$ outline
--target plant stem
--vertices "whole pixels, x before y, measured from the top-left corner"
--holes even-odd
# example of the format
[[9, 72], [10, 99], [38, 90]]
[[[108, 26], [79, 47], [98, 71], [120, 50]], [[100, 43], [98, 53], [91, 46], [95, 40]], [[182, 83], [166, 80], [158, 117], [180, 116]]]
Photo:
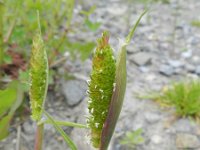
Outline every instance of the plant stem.
[[[2, 65], [3, 61], [3, 54], [4, 56], [3, 47], [3, 13], [4, 15], [3, 10], [3, 6], [4, 8], [3, 3], [4, 2], [0, 1], [0, 65]], [[0, 74], [1, 76], [1, 71]]]
[[38, 126], [37, 124], [36, 136], [35, 137], [35, 141], [34, 150], [42, 150], [43, 136], [44, 124], [39, 124]]
[[6, 44], [9, 42], [11, 36], [16, 25], [17, 19], [15, 18], [13, 22], [9, 28], [9, 29], [6, 36], [5, 37], [5, 38], [3, 42]]

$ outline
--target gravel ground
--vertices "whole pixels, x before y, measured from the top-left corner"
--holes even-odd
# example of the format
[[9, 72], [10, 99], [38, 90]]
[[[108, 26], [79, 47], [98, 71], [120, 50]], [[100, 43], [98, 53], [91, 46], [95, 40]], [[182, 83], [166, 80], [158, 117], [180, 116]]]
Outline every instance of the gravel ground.
[[[200, 1], [194, 0], [173, 0], [168, 4], [156, 3], [146, 6], [140, 3], [135, 4], [130, 0], [112, 0], [92, 1], [86, 0], [83, 5], [76, 4], [74, 23], [82, 18], [77, 13], [82, 9], [87, 9], [91, 6], [96, 5], [97, 7], [90, 19], [94, 21], [98, 21], [103, 23], [96, 33], [85, 32], [78, 35], [70, 34], [69, 36], [75, 40], [93, 39], [99, 37], [102, 30], [109, 30], [111, 35], [110, 41], [114, 48], [118, 50], [118, 38], [122, 38], [126, 36], [129, 30], [145, 7], [149, 7], [149, 12], [142, 20], [131, 43], [127, 48], [127, 67], [128, 79], [125, 99], [120, 117], [110, 147], [111, 150], [126, 150], [131, 149], [121, 145], [120, 146], [119, 141], [126, 131], [133, 131], [142, 127], [143, 133], [144, 143], [136, 146], [136, 150], [182, 150], [187, 149], [200, 150], [200, 128], [193, 120], [186, 118], [176, 118], [174, 108], [166, 109], [162, 108], [151, 100], [140, 100], [136, 98], [135, 93], [144, 93], [148, 90], [159, 90], [172, 81], [182, 80], [188, 78], [197, 78], [200, 74], [200, 29], [191, 25], [191, 21], [200, 19], [198, 15], [200, 12]], [[74, 122], [85, 123], [87, 111], [87, 97], [85, 93], [87, 86], [85, 80], [88, 79], [91, 68], [91, 58], [82, 63], [77, 59], [75, 62], [67, 61], [64, 66], [59, 69], [59, 73], [62, 74], [66, 68], [70, 66], [71, 72], [78, 76], [79, 78], [67, 81], [63, 78], [58, 80], [57, 88], [59, 92], [55, 93], [49, 92], [46, 107], [47, 111], [56, 118]], [[9, 137], [0, 143], [0, 150], [15, 150], [16, 142], [20, 139], [21, 150], [33, 150], [35, 124], [30, 120], [28, 120], [17, 129], [12, 131]], [[52, 126], [46, 124], [45, 131], [44, 150], [61, 150], [68, 149], [61, 136], [56, 132]], [[93, 150], [87, 142], [87, 134], [89, 133], [86, 129], [70, 128], [64, 127], [64, 129], [71, 137], [77, 145], [79, 150]], [[20, 138], [17, 138], [17, 133], [20, 133]]]

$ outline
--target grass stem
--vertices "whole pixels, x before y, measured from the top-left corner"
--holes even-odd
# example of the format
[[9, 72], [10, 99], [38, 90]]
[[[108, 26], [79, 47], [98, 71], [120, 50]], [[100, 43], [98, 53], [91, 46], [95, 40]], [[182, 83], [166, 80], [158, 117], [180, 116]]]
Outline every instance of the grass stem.
[[37, 125], [37, 126], [35, 138], [35, 141], [34, 150], [42, 150], [43, 136], [44, 124], [41, 124]]

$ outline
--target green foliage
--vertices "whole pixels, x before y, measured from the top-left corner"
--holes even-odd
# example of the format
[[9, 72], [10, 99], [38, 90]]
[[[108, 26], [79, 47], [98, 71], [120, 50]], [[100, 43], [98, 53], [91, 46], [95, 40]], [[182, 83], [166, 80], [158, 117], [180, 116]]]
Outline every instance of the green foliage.
[[102, 38], [98, 40], [98, 45], [94, 54], [93, 59], [93, 63], [91, 76], [91, 80], [89, 86], [89, 96], [90, 98], [88, 107], [90, 115], [87, 123], [91, 129], [91, 140], [94, 147], [98, 148], [100, 145], [101, 132], [108, 112], [108, 109], [112, 95], [113, 88], [114, 84], [115, 75], [116, 67], [113, 52], [108, 42], [109, 38], [108, 33], [104, 32]]
[[14, 114], [14, 113], [21, 104], [22, 102], [23, 94], [23, 90], [21, 84], [17, 81], [13, 81], [8, 85], [6, 89], [2, 90], [0, 90], [0, 134], [0, 141], [8, 135], [8, 132], [10, 121], [12, 118]]
[[4, 90], [0, 90], [0, 116], [1, 118], [4, 114], [5, 116], [5, 113], [9, 111], [9, 110], [12, 106], [16, 99], [17, 91], [15, 89], [11, 88], [8, 88]]
[[189, 116], [194, 117], [199, 117], [200, 115], [200, 81], [198, 80], [195, 80], [191, 81], [183, 82], [178, 82], [173, 84], [169, 87], [164, 89], [163, 91], [159, 92], [161, 94], [158, 94], [153, 97], [152, 98], [156, 100], [160, 103], [163, 103], [169, 106], [175, 106], [177, 115], [180, 116], [185, 117]]
[[108, 33], [104, 32], [102, 37], [98, 41], [98, 45], [94, 54], [93, 59], [93, 63], [91, 75], [91, 81], [89, 81], [89, 88], [88, 92], [89, 96], [88, 107], [90, 115], [87, 121], [88, 126], [91, 130], [91, 141], [94, 147], [102, 150], [106, 150], [109, 144], [115, 128], [122, 106], [126, 88], [126, 47], [130, 42], [131, 38], [132, 38], [137, 27], [142, 17], [146, 12], [145, 10], [138, 19], [136, 23], [131, 30], [127, 37], [125, 42], [122, 45], [116, 62], [111, 48], [108, 42], [109, 38]]
[[12, 117], [12, 115], [6, 115], [5, 117], [1, 118], [0, 123], [0, 134], [1, 132], [0, 136], [0, 140], [1, 140], [8, 136], [9, 132], [8, 134], [9, 127], [9, 124]]
[[196, 27], [200, 27], [200, 21], [198, 20], [193, 20], [191, 23], [192, 26]]
[[136, 145], [141, 144], [144, 142], [144, 137], [143, 139], [142, 134], [143, 130], [140, 128], [141, 129], [136, 129], [138, 130], [126, 132], [125, 136], [120, 140], [120, 144], [122, 145], [126, 145], [127, 147], [131, 149], [135, 149], [135, 147]]
[[100, 27], [101, 23], [97, 22], [93, 22], [91, 21], [87, 18], [85, 21], [85, 25], [92, 31], [95, 31]]
[[84, 22], [87, 27], [92, 31], [95, 31], [100, 27], [101, 23], [99, 22], [92, 22], [89, 18], [89, 17], [93, 12], [94, 14], [94, 12], [96, 8], [96, 6], [94, 6], [90, 8], [89, 11], [81, 11], [81, 15], [82, 14], [86, 16], [86, 18]]
[[[29, 55], [29, 51], [24, 51], [29, 49], [32, 41], [32, 37], [36, 34], [34, 32], [37, 28], [37, 16], [35, 15], [35, 11], [38, 10], [40, 11], [41, 22], [41, 29], [44, 36], [45, 44], [47, 48], [47, 52], [49, 56], [50, 64], [54, 62], [58, 57], [58, 55], [62, 54], [68, 50], [73, 53], [80, 53], [82, 60], [85, 60], [91, 53], [94, 47], [90, 45], [85, 50], [85, 45], [93, 42], [87, 40], [79, 42], [79, 47], [74, 50], [74, 45], [67, 37], [67, 33], [74, 32], [74, 27], [77, 27], [78, 22], [73, 23], [73, 26], [71, 26], [71, 21], [73, 17], [74, 0], [41, 0], [37, 1], [31, 0], [19, 0], [15, 1], [11, 0], [5, 0], [5, 14], [3, 18], [4, 23], [3, 24], [5, 28], [4, 29], [6, 44], [10, 44], [17, 43], [16, 49], [19, 50], [27, 56]], [[88, 22], [88, 27], [92, 30], [96, 30], [99, 25], [95, 23]], [[86, 15], [86, 20], [88, 18]]]
[[68, 42], [68, 46], [67, 47], [71, 53], [73, 57], [74, 56], [78, 54], [76, 53], [79, 52], [81, 53], [81, 60], [83, 61], [88, 58], [88, 57], [91, 53], [91, 50], [94, 49], [95, 45], [95, 43], [93, 42], [87, 42], [83, 43], [79, 42]]
[[46, 96], [47, 89], [48, 83], [48, 61], [45, 47], [42, 39], [41, 34], [37, 33], [33, 40], [33, 45], [31, 54], [30, 65], [30, 93], [29, 91], [31, 105], [32, 115], [32, 119], [35, 121], [40, 121], [42, 114], [42, 110]]

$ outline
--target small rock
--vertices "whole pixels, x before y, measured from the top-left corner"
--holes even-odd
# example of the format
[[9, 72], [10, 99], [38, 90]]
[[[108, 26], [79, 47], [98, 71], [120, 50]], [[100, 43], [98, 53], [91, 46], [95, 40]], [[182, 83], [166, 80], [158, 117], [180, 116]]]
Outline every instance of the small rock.
[[147, 122], [151, 123], [155, 123], [156, 122], [160, 119], [160, 115], [156, 113], [151, 112], [147, 112], [144, 114], [146, 121], [147, 119]]
[[190, 50], [188, 50], [184, 52], [180, 55], [184, 58], [190, 58], [192, 55], [192, 51]]
[[155, 144], [159, 144], [162, 143], [162, 137], [158, 135], [153, 135], [151, 138], [151, 142]]
[[192, 62], [195, 64], [199, 64], [200, 60], [200, 57], [196, 56], [193, 56], [192, 58]]
[[187, 133], [191, 132], [192, 129], [191, 126], [190, 120], [186, 119], [181, 119], [177, 121], [176, 122], [174, 125], [176, 132], [189, 132]]
[[190, 149], [197, 148], [200, 146], [200, 142], [197, 136], [195, 135], [184, 133], [178, 133], [176, 136], [176, 144], [177, 148], [181, 148], [186, 149], [186, 148]]
[[134, 43], [132, 43], [128, 45], [127, 46], [126, 50], [127, 48], [127, 54], [132, 54], [140, 52], [140, 49], [134, 46], [133, 47]]
[[68, 104], [71, 106], [73, 106], [79, 103], [85, 96], [86, 91], [87, 87], [85, 82], [77, 80], [70, 80], [68, 81], [63, 83], [62, 85], [63, 89], [62, 88], [63, 92], [63, 93], [66, 99]]
[[30, 121], [26, 121], [28, 122], [24, 122], [23, 125], [24, 132], [27, 134], [33, 134], [35, 131], [34, 127], [35, 129], [35, 124]]
[[145, 66], [140, 66], [139, 69], [141, 72], [145, 73], [149, 72], [149, 68], [148, 68]]
[[183, 63], [177, 60], [169, 60], [168, 63], [169, 65], [175, 68], [183, 67], [185, 65]]
[[174, 68], [168, 65], [161, 65], [159, 72], [164, 75], [169, 76], [173, 75], [174, 73]]
[[200, 66], [197, 66], [195, 72], [197, 75], [200, 75]]
[[146, 65], [151, 63], [152, 56], [148, 53], [146, 52], [138, 52], [140, 53], [136, 53], [136, 54], [131, 56], [130, 59], [132, 62], [139, 66], [141, 66]]
[[191, 65], [192, 64], [187, 64], [185, 67], [188, 72], [193, 73], [195, 72], [195, 66]]

